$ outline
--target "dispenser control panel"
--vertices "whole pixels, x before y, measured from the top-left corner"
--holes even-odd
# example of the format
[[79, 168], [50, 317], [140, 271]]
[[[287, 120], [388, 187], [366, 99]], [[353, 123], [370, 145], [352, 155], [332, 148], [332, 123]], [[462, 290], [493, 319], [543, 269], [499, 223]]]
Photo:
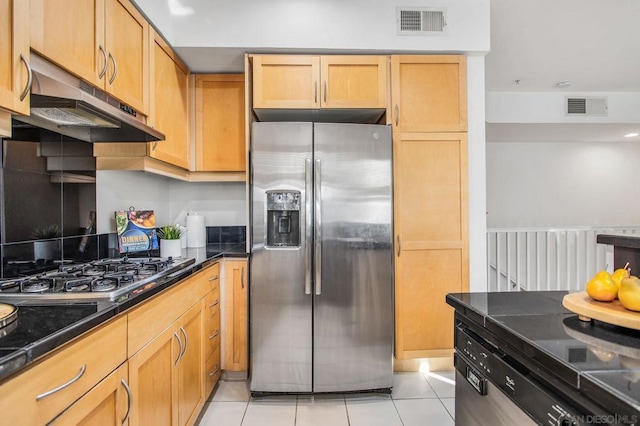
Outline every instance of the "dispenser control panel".
[[296, 247], [300, 246], [300, 209], [301, 193], [298, 191], [287, 191], [275, 190], [266, 192], [267, 204], [267, 247]]

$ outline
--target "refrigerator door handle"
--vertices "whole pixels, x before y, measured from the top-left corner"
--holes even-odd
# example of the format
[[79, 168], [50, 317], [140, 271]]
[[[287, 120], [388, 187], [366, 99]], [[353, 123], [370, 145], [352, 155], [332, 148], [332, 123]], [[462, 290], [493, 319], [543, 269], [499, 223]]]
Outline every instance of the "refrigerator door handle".
[[315, 260], [314, 264], [315, 270], [315, 295], [321, 295], [322, 287], [322, 260], [321, 229], [322, 225], [321, 212], [321, 161], [317, 158], [315, 161], [314, 174], [314, 185], [315, 227], [314, 243], [315, 255]]
[[312, 208], [311, 204], [313, 187], [312, 182], [312, 159], [305, 159], [305, 295], [311, 295], [311, 277], [312, 271], [311, 264], [312, 248], [311, 244], [312, 240]]

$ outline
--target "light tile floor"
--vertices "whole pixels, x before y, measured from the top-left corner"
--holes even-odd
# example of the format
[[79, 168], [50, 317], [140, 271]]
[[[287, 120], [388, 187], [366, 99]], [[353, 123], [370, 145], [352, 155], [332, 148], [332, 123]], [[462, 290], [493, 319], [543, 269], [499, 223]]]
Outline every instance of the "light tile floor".
[[427, 373], [407, 372], [394, 374], [393, 390], [391, 395], [361, 393], [363, 394], [299, 395], [274, 396], [251, 398], [247, 381], [220, 381], [201, 414], [198, 425], [203, 426], [215, 425], [236, 426], [372, 426], [454, 425], [455, 388], [453, 372], [433, 372]]

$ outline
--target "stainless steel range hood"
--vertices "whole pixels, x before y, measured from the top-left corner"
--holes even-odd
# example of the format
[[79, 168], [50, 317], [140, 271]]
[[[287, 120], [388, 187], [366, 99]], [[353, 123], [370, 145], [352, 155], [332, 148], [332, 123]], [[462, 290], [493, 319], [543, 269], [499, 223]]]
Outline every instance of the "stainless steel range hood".
[[14, 115], [13, 120], [13, 134], [11, 139], [36, 141], [49, 140], [62, 135], [72, 139], [88, 142], [149, 142], [165, 140], [165, 135], [145, 124], [146, 118], [129, 106], [121, 103], [106, 93], [97, 89], [38, 56], [32, 53], [30, 59], [33, 76], [31, 92], [31, 116]]

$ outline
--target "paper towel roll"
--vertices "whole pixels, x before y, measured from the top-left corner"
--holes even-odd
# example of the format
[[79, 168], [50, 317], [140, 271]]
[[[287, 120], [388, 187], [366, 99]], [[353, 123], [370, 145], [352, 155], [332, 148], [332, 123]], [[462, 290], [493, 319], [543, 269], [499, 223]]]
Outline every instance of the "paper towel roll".
[[206, 234], [205, 217], [200, 215], [194, 214], [190, 214], [186, 216], [187, 238], [187, 247], [204, 247], [206, 244]]

